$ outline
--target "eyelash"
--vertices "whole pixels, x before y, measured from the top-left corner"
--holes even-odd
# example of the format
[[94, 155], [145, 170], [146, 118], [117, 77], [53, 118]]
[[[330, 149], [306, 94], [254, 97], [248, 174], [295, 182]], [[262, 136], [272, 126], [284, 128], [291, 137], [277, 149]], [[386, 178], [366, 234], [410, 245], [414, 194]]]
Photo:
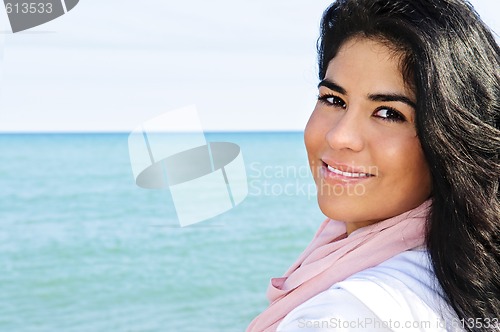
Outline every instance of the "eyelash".
[[[326, 95], [322, 95], [318, 96], [318, 100], [325, 105], [328, 106], [340, 107], [344, 109], [346, 108], [346, 104], [342, 99], [337, 96], [329, 94], [324, 94]], [[331, 98], [333, 98], [334, 102], [333, 103], [327, 100]]]
[[[385, 121], [396, 122], [406, 122], [407, 120], [403, 114], [397, 110], [391, 107], [384, 106], [376, 109], [374, 113], [374, 117], [380, 118]], [[346, 109], [347, 105], [341, 98], [335, 95], [326, 94], [318, 96], [318, 100], [326, 106], [341, 107], [342, 109]], [[379, 116], [375, 114], [385, 109], [391, 116], [386, 117]], [[327, 100], [333, 97], [333, 103]]]
[[[404, 115], [395, 109], [390, 107], [383, 106], [383, 107], [378, 108], [374, 114], [374, 116], [378, 117], [386, 121], [397, 122], [405, 122], [407, 121]], [[386, 110], [389, 114], [389, 112], [393, 113], [391, 117], [383, 117], [375, 115], [377, 113], [382, 110]]]

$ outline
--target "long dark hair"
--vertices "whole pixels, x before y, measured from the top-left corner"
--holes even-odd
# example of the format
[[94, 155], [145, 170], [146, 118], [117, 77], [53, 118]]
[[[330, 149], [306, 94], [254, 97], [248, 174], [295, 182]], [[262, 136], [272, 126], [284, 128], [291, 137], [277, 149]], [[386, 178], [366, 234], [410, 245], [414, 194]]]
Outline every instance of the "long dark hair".
[[500, 224], [499, 184], [500, 168], [500, 50], [491, 31], [482, 21], [469, 3], [458, 0], [338, 0], [324, 12], [318, 44], [319, 78], [323, 80], [329, 62], [335, 56], [343, 42], [352, 37], [358, 36], [372, 38], [385, 43], [402, 54], [401, 67], [405, 80], [415, 91], [417, 96], [416, 119], [417, 132], [431, 171], [433, 203], [427, 224], [427, 245], [435, 273], [444, 292], [444, 296], [469, 331], [483, 331], [500, 316], [500, 251], [499, 246]]

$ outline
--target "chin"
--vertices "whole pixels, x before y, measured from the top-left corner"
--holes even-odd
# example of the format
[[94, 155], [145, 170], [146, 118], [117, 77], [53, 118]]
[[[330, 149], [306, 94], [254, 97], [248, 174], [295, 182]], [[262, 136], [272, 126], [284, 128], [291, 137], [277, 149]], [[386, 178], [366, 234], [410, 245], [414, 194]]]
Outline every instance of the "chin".
[[372, 218], [365, 218], [368, 216], [363, 217], [364, 214], [362, 210], [360, 210], [360, 206], [363, 206], [361, 202], [356, 202], [357, 200], [351, 198], [349, 199], [343, 199], [340, 197], [336, 197], [334, 198], [330, 197], [318, 196], [318, 204], [323, 214], [329, 218], [332, 219], [345, 222], [358, 222]]

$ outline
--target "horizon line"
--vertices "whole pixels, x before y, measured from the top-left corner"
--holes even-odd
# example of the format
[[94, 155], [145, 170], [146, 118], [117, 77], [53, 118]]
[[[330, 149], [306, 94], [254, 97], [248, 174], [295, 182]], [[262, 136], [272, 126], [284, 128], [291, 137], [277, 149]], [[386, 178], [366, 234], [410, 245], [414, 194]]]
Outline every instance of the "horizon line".
[[[79, 131], [59, 131], [53, 130], [55, 131], [0, 131], [0, 135], [19, 134], [130, 134], [133, 132], [125, 131], [89, 131], [85, 130]], [[265, 130], [210, 130], [204, 131], [204, 134], [214, 134], [227, 133], [234, 134], [243, 133], [241, 134], [250, 133], [300, 133], [304, 130], [295, 130], [291, 129], [281, 130], [282, 129], [274, 130]], [[174, 132], [164, 132], [170, 134], [189, 134], [194, 132], [186, 131], [178, 131]]]

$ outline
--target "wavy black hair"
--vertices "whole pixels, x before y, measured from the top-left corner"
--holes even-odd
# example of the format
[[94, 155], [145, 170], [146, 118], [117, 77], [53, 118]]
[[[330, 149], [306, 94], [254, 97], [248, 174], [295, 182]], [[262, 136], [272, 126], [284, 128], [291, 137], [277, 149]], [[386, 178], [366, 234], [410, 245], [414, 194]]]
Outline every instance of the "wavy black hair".
[[500, 50], [493, 34], [468, 2], [457, 0], [339, 0], [332, 4], [324, 13], [321, 25], [321, 35], [318, 41], [319, 79], [324, 79], [328, 64], [345, 41], [354, 37], [368, 37], [384, 43], [401, 54], [401, 70], [406, 83], [413, 88], [417, 96], [416, 115], [417, 132], [427, 161], [430, 167], [433, 186], [431, 211], [428, 218], [426, 240], [433, 267], [446, 299], [469, 331], [487, 331], [485, 322], [500, 317], [500, 251], [499, 246], [500, 224], [499, 186], [500, 164]]

